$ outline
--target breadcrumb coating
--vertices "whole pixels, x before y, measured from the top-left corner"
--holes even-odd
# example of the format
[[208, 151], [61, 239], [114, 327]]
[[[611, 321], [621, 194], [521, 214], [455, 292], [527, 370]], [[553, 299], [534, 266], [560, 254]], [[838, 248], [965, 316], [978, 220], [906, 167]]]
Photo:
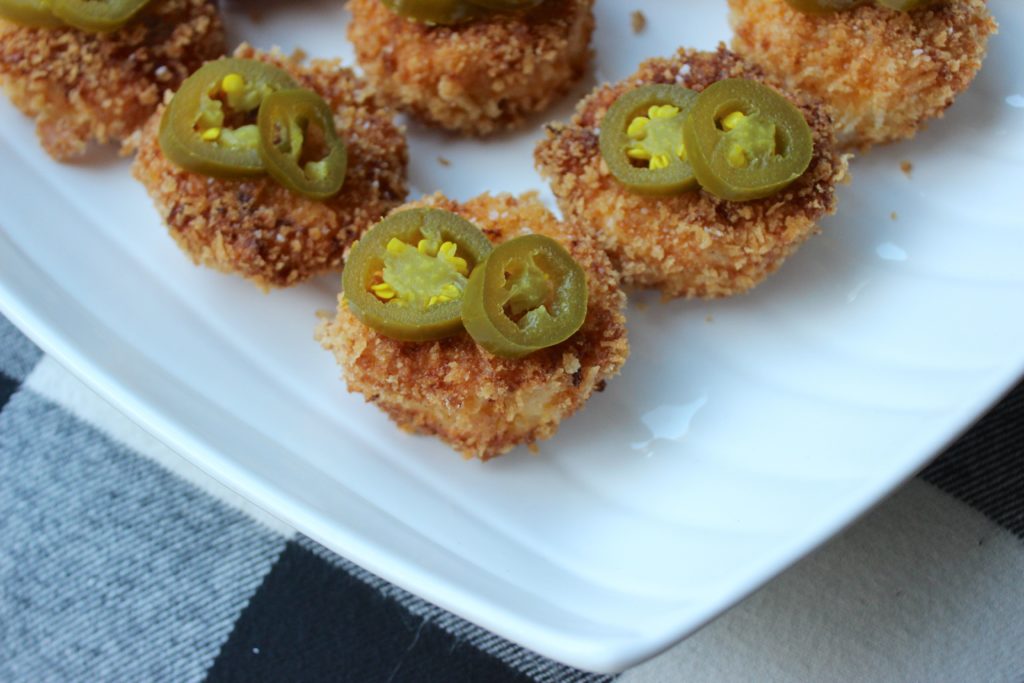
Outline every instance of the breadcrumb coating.
[[391, 340], [363, 324], [350, 311], [341, 295], [336, 317], [322, 321], [315, 336], [336, 357], [351, 392], [361, 392], [368, 402], [378, 405], [404, 430], [436, 435], [469, 458], [491, 459], [517, 446], [552, 437], [562, 420], [579, 410], [594, 391], [602, 391], [606, 381], [618, 373], [629, 353], [623, 309], [626, 300], [608, 258], [578, 224], [559, 222], [532, 193], [519, 196], [485, 194], [460, 205], [437, 194], [401, 207], [433, 206], [457, 213], [479, 226], [495, 244], [532, 231], [559, 240], [588, 273], [589, 307], [583, 327], [567, 341], [518, 360], [500, 359], [480, 348], [466, 332], [437, 342], [410, 343]]
[[808, 15], [792, 8], [783, 0], [729, 0], [734, 31], [733, 49], [785, 81], [789, 87], [815, 94], [835, 108], [838, 141], [842, 147], [865, 149], [873, 145], [912, 137], [928, 119], [938, 118], [971, 83], [983, 63], [989, 38], [998, 28], [984, 0], [956, 0], [920, 10], [902, 12], [871, 5], [823, 16]]
[[498, 14], [457, 26], [430, 26], [403, 18], [384, 6], [379, 0], [350, 0], [348, 7], [352, 15], [347, 34], [354, 45], [358, 62], [368, 77], [395, 106], [434, 126], [481, 136], [520, 125], [529, 115], [543, 110], [582, 76], [590, 56], [589, 43], [594, 27], [593, 0], [549, 0], [526, 13]]
[[184, 170], [164, 157], [158, 140], [163, 104], [152, 116], [146, 126], [129, 144], [139, 146], [133, 169], [134, 176], [145, 185], [172, 236], [195, 263], [244, 276], [263, 288], [290, 286], [322, 272], [339, 269], [345, 248], [370, 226], [403, 200], [407, 194], [406, 173], [408, 155], [404, 131], [393, 122], [393, 112], [380, 102], [372, 88], [335, 60], [314, 60], [306, 66], [276, 50], [266, 53], [244, 44], [236, 50], [235, 57], [255, 59], [286, 69], [302, 86], [318, 92], [334, 111], [337, 130], [348, 146], [348, 168], [342, 191], [325, 201], [312, 200], [288, 190], [268, 176], [240, 179], [217, 179]]
[[[642, 63], [636, 73], [620, 83], [602, 85], [580, 103], [571, 124], [550, 124], [535, 153], [538, 170], [548, 179], [564, 213], [591, 227], [621, 273], [624, 285], [658, 289], [667, 297], [724, 297], [747, 291], [771, 273], [808, 237], [816, 232], [818, 219], [835, 211], [835, 185], [846, 177], [848, 159], [834, 150], [833, 122], [826, 107], [813, 97], [786, 91], [778, 83], [721, 46], [714, 52], [681, 50], [671, 58], [652, 59]], [[677, 84], [698, 91], [724, 78], [754, 78], [778, 90], [802, 111], [811, 129], [815, 148], [807, 172], [784, 190], [764, 199], [740, 203], [721, 200], [702, 189], [664, 197], [644, 196], [625, 188], [611, 175], [599, 149], [599, 128], [610, 106], [624, 93], [640, 85], [655, 83]]]
[[71, 28], [28, 28], [0, 19], [0, 84], [21, 111], [37, 120], [37, 133], [44, 149], [55, 159], [68, 160], [83, 154], [92, 140], [102, 144], [121, 141], [142, 126], [157, 107], [165, 89], [174, 89], [205, 61], [222, 55], [225, 49], [224, 29], [215, 0], [157, 0], [144, 9], [138, 19], [111, 33], [90, 33]]

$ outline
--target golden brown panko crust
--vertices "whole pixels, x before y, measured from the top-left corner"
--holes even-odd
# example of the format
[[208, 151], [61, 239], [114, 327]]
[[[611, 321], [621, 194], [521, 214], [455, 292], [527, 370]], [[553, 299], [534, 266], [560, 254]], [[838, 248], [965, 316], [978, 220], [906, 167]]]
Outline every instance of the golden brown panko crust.
[[348, 7], [352, 14], [348, 35], [354, 45], [358, 62], [368, 77], [395, 106], [433, 125], [469, 134], [484, 135], [521, 124], [529, 114], [542, 111], [581, 77], [590, 55], [589, 44], [594, 25], [593, 0], [550, 0], [527, 13], [499, 14], [458, 26], [430, 26], [402, 18], [376, 0], [350, 0]]
[[478, 225], [495, 244], [529, 231], [544, 234], [560, 241], [588, 273], [589, 310], [583, 328], [567, 341], [518, 360], [500, 359], [479, 348], [466, 332], [438, 342], [410, 343], [392, 340], [364, 325], [350, 311], [340, 295], [337, 317], [323, 321], [317, 331], [317, 340], [337, 357], [350, 391], [361, 393], [391, 416], [404, 430], [437, 435], [466, 456], [485, 460], [503, 454], [518, 445], [552, 437], [562, 420], [579, 410], [594, 391], [602, 391], [605, 382], [618, 373], [629, 353], [623, 309], [626, 300], [608, 258], [581, 227], [558, 221], [532, 193], [516, 197], [483, 195], [460, 205], [437, 194], [401, 207], [433, 206], [457, 213]]
[[871, 5], [825, 16], [812, 16], [793, 9], [783, 0], [729, 0], [734, 31], [733, 49], [785, 81], [790, 88], [812, 92], [837, 110], [837, 138], [843, 147], [863, 149], [873, 145], [912, 137], [927, 119], [941, 117], [959, 93], [965, 91], [981, 67], [987, 48], [988, 37], [998, 28], [984, 0], [955, 0], [919, 11], [901, 12]]
[[[836, 209], [835, 184], [845, 178], [848, 160], [835, 152], [832, 120], [827, 109], [815, 98], [782, 90], [778, 83], [721, 46], [716, 53], [681, 50], [672, 58], [646, 60], [634, 75], [619, 83], [601, 86], [581, 102], [571, 124], [550, 124], [534, 155], [541, 174], [548, 179], [564, 213], [592, 228], [628, 286], [657, 288], [667, 297], [722, 297], [744, 292], [771, 274], [796, 247], [817, 230], [817, 220]], [[778, 194], [759, 200], [739, 203], [722, 200], [702, 190], [665, 197], [644, 196], [626, 189], [612, 177], [599, 151], [599, 128], [608, 109], [620, 95], [644, 83], [674, 83], [699, 91], [716, 81], [731, 77], [755, 79], [776, 88], [800, 109], [811, 127], [814, 143], [813, 157], [805, 174]]]
[[158, 139], [162, 105], [130, 144], [139, 146], [132, 174], [145, 185], [175, 241], [197, 262], [223, 271], [241, 274], [263, 288], [290, 286], [322, 272], [339, 269], [346, 246], [391, 209], [402, 202], [407, 194], [406, 173], [408, 155], [404, 131], [393, 122], [393, 111], [380, 103], [372, 88], [336, 61], [314, 60], [305, 66], [275, 50], [267, 54], [242, 44], [234, 56], [268, 62], [288, 71], [302, 86], [317, 91], [335, 112], [335, 123], [348, 148], [348, 168], [343, 190], [326, 201], [316, 201], [293, 193], [266, 176], [238, 180], [216, 179], [186, 171], [164, 158]]
[[90, 140], [102, 143], [121, 141], [142, 126], [159, 104], [164, 89], [174, 89], [205, 61], [223, 55], [225, 48], [224, 30], [215, 0], [159, 0], [144, 9], [140, 17], [115, 32], [99, 34], [68, 28], [49, 29], [23, 27], [0, 19], [0, 83], [20, 110], [37, 119], [37, 133], [45, 150], [57, 160], [67, 160], [85, 153]]

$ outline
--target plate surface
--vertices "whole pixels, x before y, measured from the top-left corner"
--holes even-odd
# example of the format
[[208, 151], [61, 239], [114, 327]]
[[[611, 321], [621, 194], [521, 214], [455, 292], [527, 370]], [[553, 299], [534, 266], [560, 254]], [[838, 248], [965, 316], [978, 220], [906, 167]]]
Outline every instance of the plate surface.
[[[1007, 389], [1024, 370], [1024, 233], [1021, 192], [1024, 164], [1024, 6], [1014, 0], [991, 0], [1002, 27], [982, 74], [966, 97], [913, 142], [870, 153], [853, 164], [854, 182], [841, 190], [840, 213], [775, 276], [751, 295], [728, 301], [659, 303], [652, 295], [635, 296], [629, 313], [633, 354], [622, 375], [532, 457], [524, 448], [492, 463], [465, 462], [435, 440], [405, 435], [340, 383], [335, 362], [312, 341], [315, 310], [333, 308], [336, 276], [266, 296], [241, 280], [193, 267], [166, 235], [143, 189], [130, 178], [127, 162], [104, 150], [80, 165], [58, 166], [38, 149], [31, 124], [3, 100], [0, 112], [0, 308], [47, 350], [164, 441], [276, 516], [384, 578], [544, 655], [590, 670], [619, 671], [675, 643], [822, 542], [915, 472]], [[530, 153], [544, 120], [568, 116], [576, 99], [597, 81], [624, 77], [645, 57], [670, 53], [679, 45], [709, 48], [729, 37], [724, 0], [598, 0], [597, 65], [591, 79], [525, 132], [479, 144], [410, 127], [414, 192], [441, 190], [462, 200], [483, 191], [542, 189]], [[232, 38], [351, 60], [341, 2], [269, 3], [258, 22], [229, 5]], [[628, 14], [641, 8], [650, 20], [646, 34], [633, 36]], [[915, 166], [909, 179], [899, 168], [905, 158]]]

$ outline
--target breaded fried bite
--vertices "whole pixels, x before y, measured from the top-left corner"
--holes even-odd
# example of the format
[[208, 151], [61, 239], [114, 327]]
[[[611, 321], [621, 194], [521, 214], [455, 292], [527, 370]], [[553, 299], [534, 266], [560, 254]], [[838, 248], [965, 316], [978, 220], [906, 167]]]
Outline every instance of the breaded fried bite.
[[342, 190], [323, 202], [290, 191], [266, 175], [239, 179], [213, 178], [184, 170], [165, 157], [158, 141], [163, 104], [131, 143], [139, 148], [132, 173], [147, 189], [172, 236], [195, 263], [244, 276], [262, 288], [290, 286], [322, 272], [339, 269], [345, 248], [365, 230], [403, 200], [407, 194], [406, 173], [408, 155], [404, 131], [393, 122], [393, 111], [381, 103], [371, 87], [335, 60], [312, 60], [307, 66], [275, 50], [267, 53], [243, 44], [235, 51], [235, 57], [258, 60], [284, 69], [303, 87], [317, 92], [333, 110], [337, 129], [348, 147], [348, 168]]
[[36, 118], [38, 135], [45, 150], [55, 159], [68, 160], [84, 153], [89, 143], [120, 142], [142, 126], [160, 103], [164, 90], [174, 89], [205, 61], [223, 55], [225, 48], [224, 30], [215, 0], [155, 0], [127, 25], [108, 33], [91, 33], [72, 28], [29, 28], [0, 19], [0, 83], [15, 105], [27, 115]]
[[520, 125], [528, 115], [542, 111], [582, 76], [590, 55], [589, 43], [594, 27], [593, 0], [549, 0], [526, 12], [491, 15], [455, 26], [433, 26], [406, 19], [386, 7], [380, 0], [349, 0], [348, 7], [352, 15], [348, 31], [361, 67], [393, 105], [433, 126], [478, 136]]
[[[721, 46], [715, 53], [681, 50], [673, 57], [646, 60], [634, 75], [619, 83], [602, 85], [580, 103], [571, 124], [552, 124], [534, 152], [538, 170], [548, 179], [564, 214], [592, 230], [622, 275], [624, 286], [659, 289], [667, 297], [724, 297], [750, 290], [772, 272], [808, 237], [816, 232], [818, 219], [835, 211], [835, 185], [846, 176], [847, 159], [834, 150], [833, 123], [826, 108], [815, 98], [782, 90], [780, 84]], [[751, 78], [777, 89], [794, 104], [805, 117], [813, 136], [813, 156], [805, 173], [782, 191], [767, 198], [743, 202], [729, 202], [700, 189], [669, 196], [646, 196], [626, 188], [612, 176], [599, 150], [600, 126], [610, 106], [624, 93], [645, 84], [676, 84], [698, 91], [724, 78]]]
[[792, 8], [785, 0], [729, 0], [735, 37], [732, 48], [793, 88], [815, 94], [835, 108], [838, 141], [843, 148], [862, 148], [912, 137], [928, 119], [938, 118], [972, 82], [986, 54], [988, 39], [998, 28], [984, 0], [955, 0], [905, 13], [872, 4], [826, 15], [809, 15]]
[[315, 336], [336, 357], [350, 391], [363, 393], [367, 401], [377, 405], [405, 430], [438, 436], [466, 456], [485, 460], [503, 454], [519, 444], [529, 444], [553, 436], [562, 420], [579, 410], [594, 391], [601, 391], [606, 381], [618, 373], [629, 353], [623, 310], [625, 298], [609, 260], [586, 232], [573, 222], [559, 222], [532, 193], [518, 197], [482, 195], [461, 205], [436, 194], [401, 208], [431, 206], [456, 213], [479, 226], [494, 244], [531, 232], [557, 239], [585, 270], [590, 299], [583, 327], [565, 342], [517, 360], [497, 358], [478, 346], [466, 332], [435, 342], [399, 342], [384, 336], [357, 320], [341, 295], [336, 317], [322, 321]]

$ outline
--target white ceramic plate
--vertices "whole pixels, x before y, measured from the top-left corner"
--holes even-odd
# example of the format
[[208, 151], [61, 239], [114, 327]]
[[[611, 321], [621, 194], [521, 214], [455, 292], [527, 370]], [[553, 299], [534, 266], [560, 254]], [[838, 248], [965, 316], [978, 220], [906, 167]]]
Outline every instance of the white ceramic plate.
[[[300, 530], [390, 581], [542, 654], [587, 669], [614, 672], [672, 645], [829, 537], [917, 470], [1016, 380], [1024, 368], [1024, 136], [1024, 8], [1015, 0], [991, 0], [1002, 28], [979, 80], [952, 110], [913, 142], [874, 152], [854, 164], [855, 182], [842, 190], [840, 213], [779, 273], [751, 295], [727, 301], [661, 303], [639, 295], [629, 312], [633, 355], [623, 374], [534, 457], [522, 449], [492, 463], [465, 462], [434, 439], [406, 436], [358, 396], [347, 394], [331, 357], [313, 342], [314, 311], [333, 307], [337, 277], [266, 296], [242, 280], [193, 267], [169, 239], [126, 163], [107, 150], [74, 167], [57, 165], [39, 151], [30, 122], [0, 102], [0, 308], [43, 347], [146, 427], [213, 475]], [[550, 116], [563, 117], [594, 80], [623, 78], [644, 57], [670, 53], [680, 44], [708, 48], [728, 36], [724, 0], [599, 0], [596, 74]], [[484, 191], [540, 189], [530, 158], [543, 116], [525, 132], [480, 144], [411, 128], [412, 183], [417, 191], [443, 190], [459, 199]], [[350, 59], [342, 3], [314, 1], [266, 5], [259, 23], [230, 7], [232, 38]], [[651, 21], [642, 38], [630, 33], [629, 11], [640, 8]], [[899, 170], [903, 158], [915, 164], [911, 179]]]

